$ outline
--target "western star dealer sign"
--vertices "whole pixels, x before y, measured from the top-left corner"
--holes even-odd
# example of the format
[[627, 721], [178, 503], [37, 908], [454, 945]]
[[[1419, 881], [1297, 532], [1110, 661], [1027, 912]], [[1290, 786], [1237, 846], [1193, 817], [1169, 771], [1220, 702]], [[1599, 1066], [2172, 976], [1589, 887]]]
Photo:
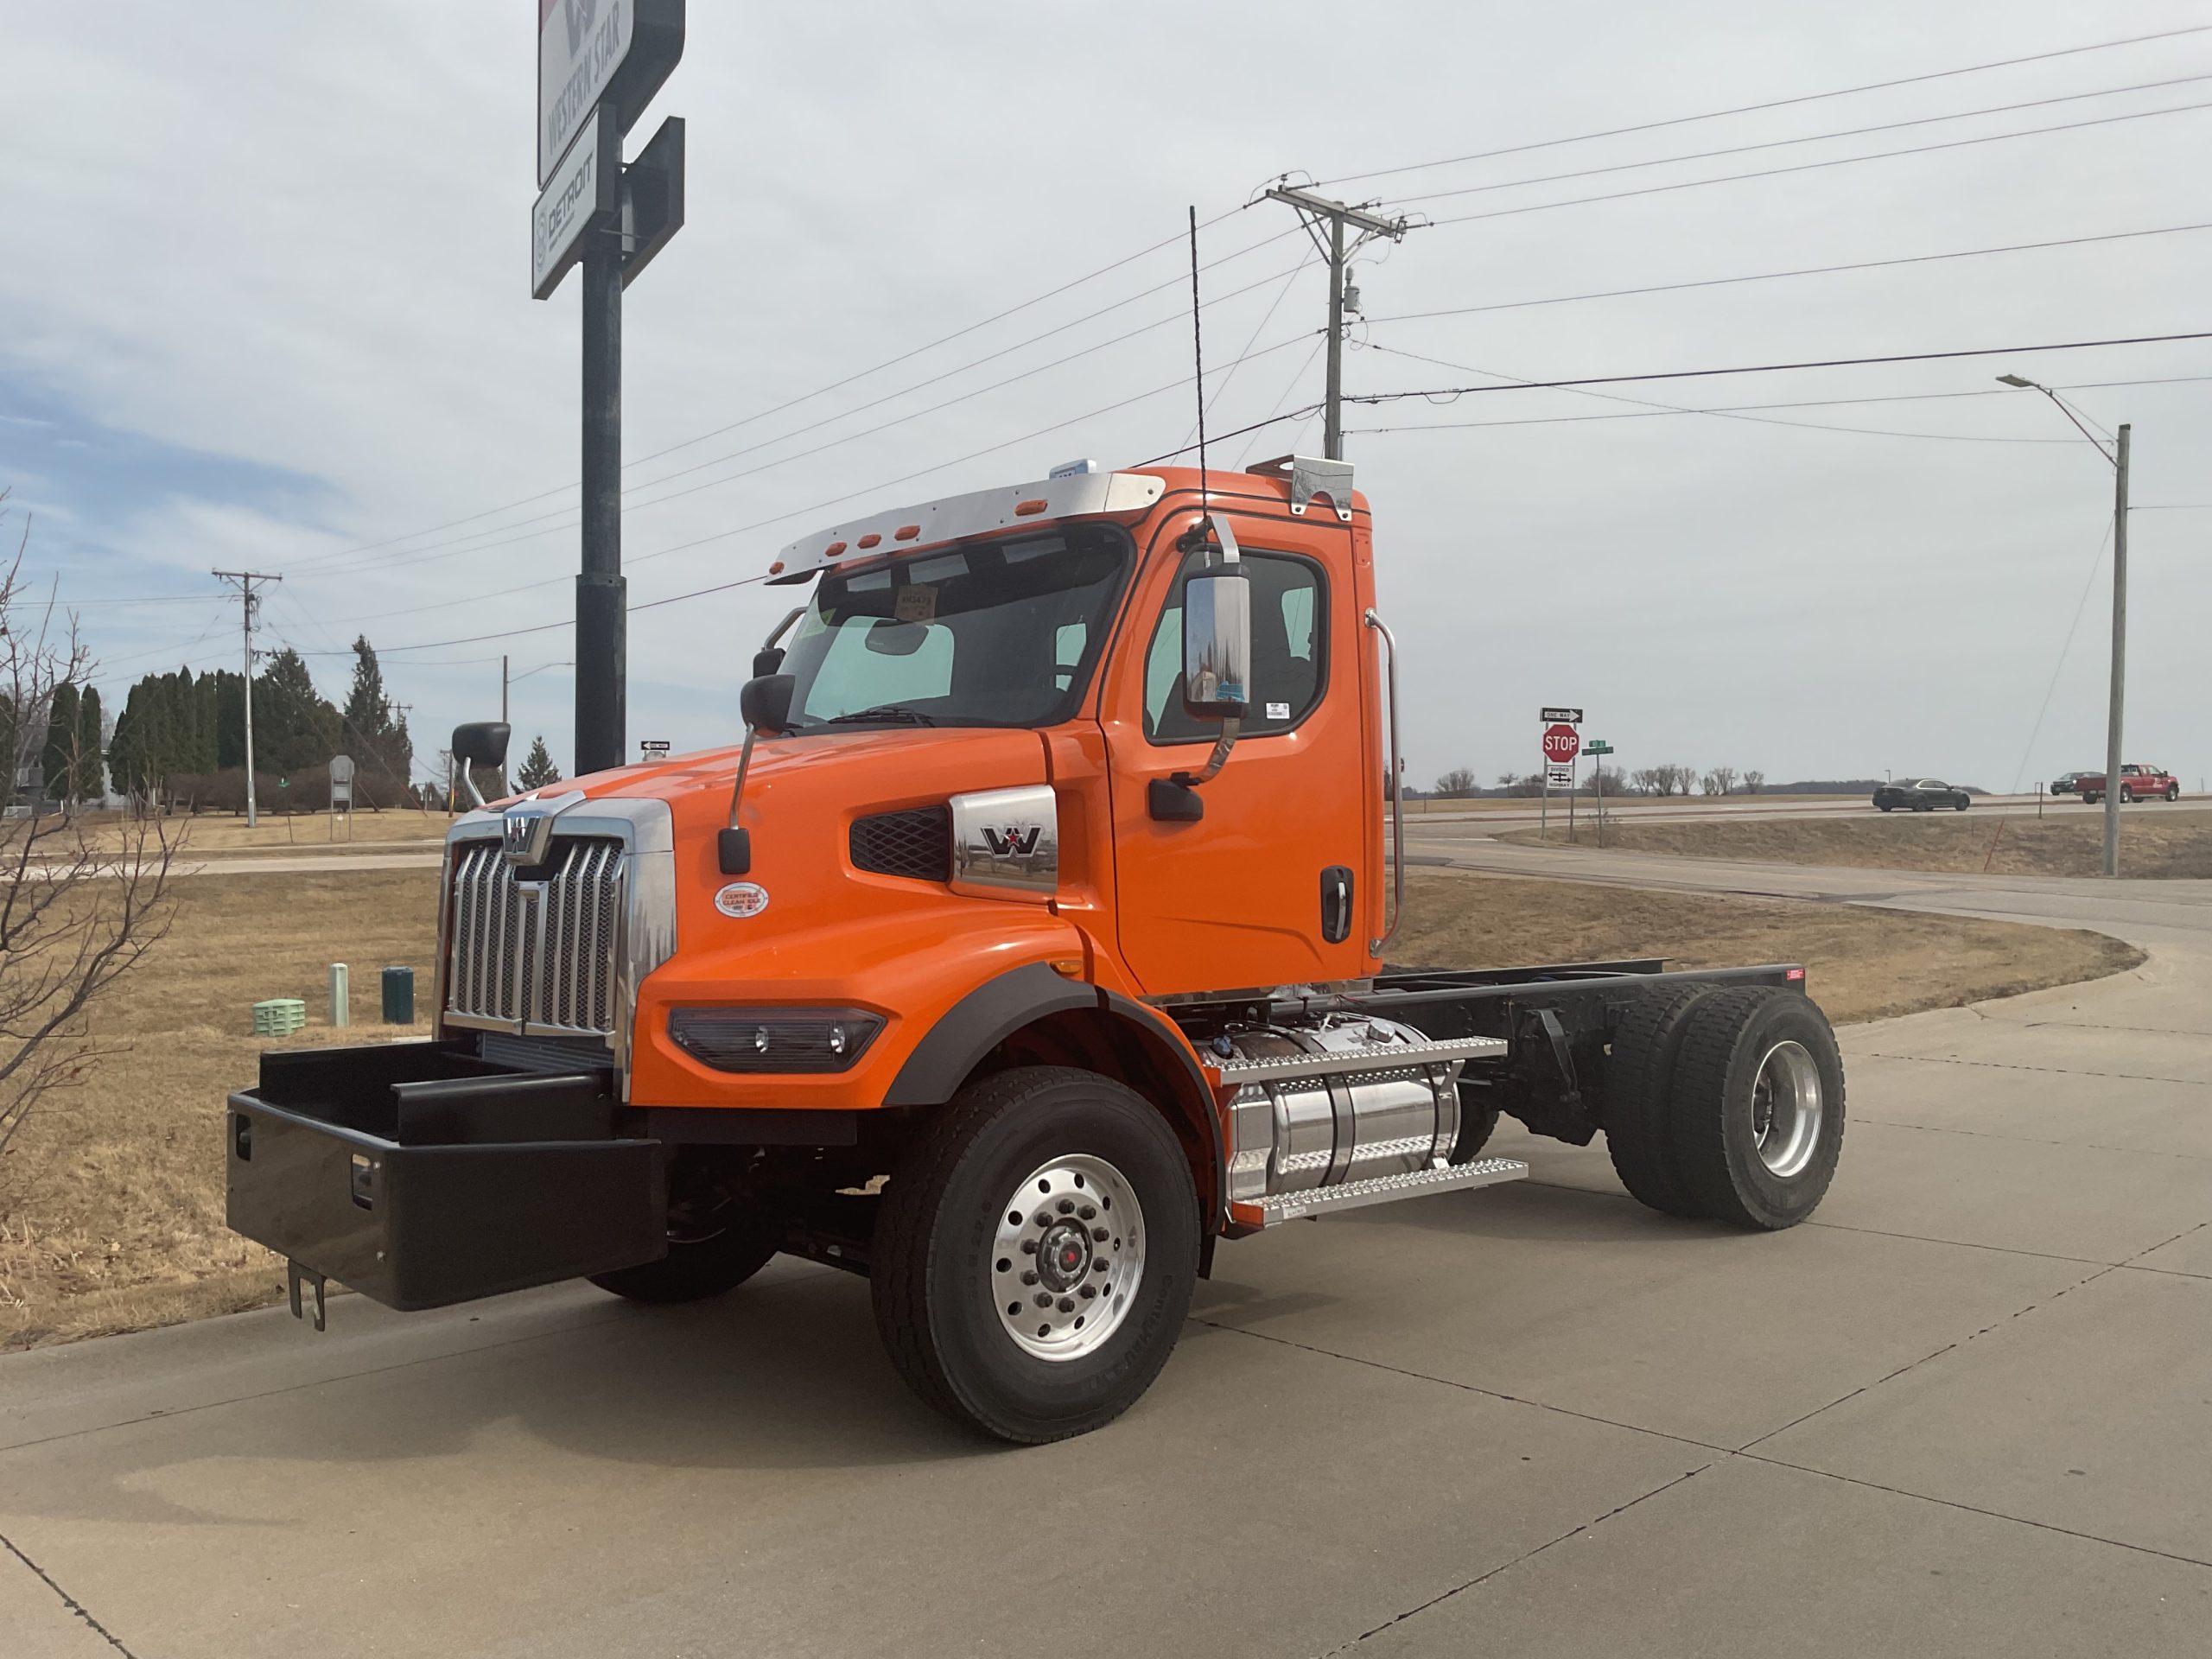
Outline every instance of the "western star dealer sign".
[[540, 0], [540, 25], [537, 160], [538, 185], [544, 186], [629, 54], [636, 35], [636, 0]]

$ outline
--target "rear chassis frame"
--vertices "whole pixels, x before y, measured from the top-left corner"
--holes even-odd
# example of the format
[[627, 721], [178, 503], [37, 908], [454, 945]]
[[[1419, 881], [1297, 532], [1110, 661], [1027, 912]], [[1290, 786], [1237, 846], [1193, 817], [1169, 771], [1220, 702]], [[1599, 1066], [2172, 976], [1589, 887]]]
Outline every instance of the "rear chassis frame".
[[[226, 1129], [228, 1225], [289, 1258], [296, 1313], [302, 1279], [314, 1286], [319, 1312], [326, 1276], [401, 1311], [434, 1307], [654, 1261], [667, 1253], [671, 1162], [680, 1149], [731, 1158], [770, 1148], [822, 1160], [824, 1172], [868, 1163], [906, 1112], [634, 1109], [619, 1101], [612, 1067], [549, 1076], [483, 1058], [473, 1033], [455, 1039], [264, 1053], [257, 1086], [230, 1096]], [[1794, 963], [1669, 973], [1654, 959], [1492, 970], [1389, 969], [1358, 988], [1184, 1000], [1166, 1009], [1200, 1051], [1231, 1028], [1344, 1014], [1388, 1017], [1438, 1039], [1487, 1035], [1508, 1041], [1504, 1057], [1466, 1063], [1460, 1089], [1543, 1135], [1584, 1145], [1603, 1127], [1605, 1065], [1612, 1032], [1631, 1002], [1655, 986], [1675, 982], [1760, 984], [1803, 990], [1805, 970]], [[793, 1230], [787, 1249], [865, 1273], [871, 1199], [826, 1194], [812, 1205], [817, 1224]]]

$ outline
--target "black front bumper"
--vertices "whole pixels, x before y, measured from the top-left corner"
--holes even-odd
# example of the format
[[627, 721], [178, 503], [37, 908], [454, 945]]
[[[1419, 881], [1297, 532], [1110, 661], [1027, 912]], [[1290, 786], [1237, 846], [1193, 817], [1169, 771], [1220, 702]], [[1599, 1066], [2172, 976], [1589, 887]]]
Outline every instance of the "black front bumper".
[[329, 1277], [397, 1310], [429, 1308], [652, 1261], [666, 1254], [666, 1188], [661, 1142], [623, 1135], [607, 1072], [544, 1077], [484, 1061], [467, 1044], [431, 1041], [264, 1053], [258, 1087], [229, 1096], [226, 1221], [232, 1229], [282, 1254], [312, 1275]]

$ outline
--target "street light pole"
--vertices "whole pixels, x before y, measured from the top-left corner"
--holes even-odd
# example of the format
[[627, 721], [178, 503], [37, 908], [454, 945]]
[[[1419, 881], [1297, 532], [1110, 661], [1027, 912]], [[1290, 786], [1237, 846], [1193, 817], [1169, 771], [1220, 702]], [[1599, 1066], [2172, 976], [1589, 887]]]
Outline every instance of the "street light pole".
[[2118, 428], [2114, 444], [2109, 450], [2050, 387], [2009, 372], [1996, 378], [2002, 385], [2043, 392], [2113, 467], [2115, 474], [2113, 546], [2113, 607], [2101, 872], [2106, 878], [2119, 875], [2120, 809], [2121, 798], [2126, 658], [2127, 529], [2132, 425], [2124, 423]]

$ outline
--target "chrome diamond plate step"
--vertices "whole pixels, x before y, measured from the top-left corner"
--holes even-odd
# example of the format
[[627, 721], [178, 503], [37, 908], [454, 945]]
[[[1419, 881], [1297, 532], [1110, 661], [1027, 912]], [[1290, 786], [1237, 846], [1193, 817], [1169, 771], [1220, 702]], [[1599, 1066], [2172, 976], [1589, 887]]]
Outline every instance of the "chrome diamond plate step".
[[1262, 1228], [1300, 1218], [1453, 1190], [1489, 1185], [1527, 1177], [1530, 1167], [1522, 1160], [1503, 1158], [1478, 1159], [1465, 1164], [1234, 1202], [1229, 1206], [1231, 1221], [1243, 1227]]
[[1413, 1044], [1388, 1044], [1331, 1052], [1306, 1053], [1253, 1059], [1211, 1062], [1224, 1084], [1240, 1084], [1281, 1077], [1388, 1072], [1473, 1058], [1503, 1058], [1510, 1052], [1510, 1045], [1503, 1039], [1484, 1036]]

